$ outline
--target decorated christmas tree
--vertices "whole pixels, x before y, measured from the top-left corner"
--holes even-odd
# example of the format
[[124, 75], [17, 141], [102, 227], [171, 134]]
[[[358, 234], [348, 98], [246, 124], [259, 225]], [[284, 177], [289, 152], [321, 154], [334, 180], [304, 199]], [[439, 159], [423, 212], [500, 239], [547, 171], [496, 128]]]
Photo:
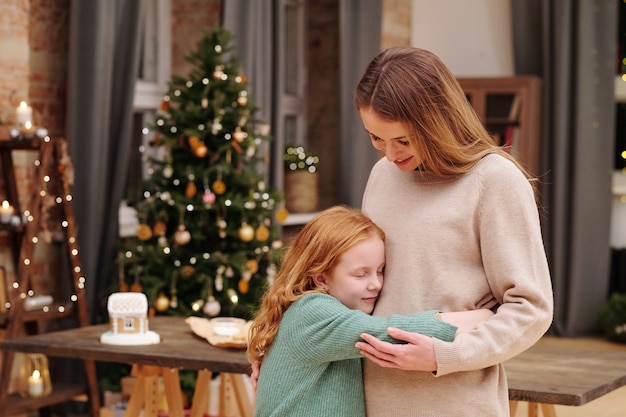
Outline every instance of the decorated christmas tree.
[[187, 78], [173, 76], [152, 128], [155, 133], [149, 157], [144, 155], [149, 168], [149, 178], [140, 184], [137, 201], [131, 202], [137, 211], [139, 223], [136, 236], [124, 240], [120, 257], [119, 290], [144, 291], [157, 314], [178, 315], [251, 317], [262, 293], [276, 272], [280, 245], [278, 223], [287, 214], [281, 207], [282, 198], [279, 192], [267, 185], [265, 172], [269, 125], [254, 116], [257, 110], [247, 90], [246, 76], [240, 70], [240, 63], [232, 52], [230, 32], [221, 28], [204, 37], [197, 50], [186, 58], [194, 66]]

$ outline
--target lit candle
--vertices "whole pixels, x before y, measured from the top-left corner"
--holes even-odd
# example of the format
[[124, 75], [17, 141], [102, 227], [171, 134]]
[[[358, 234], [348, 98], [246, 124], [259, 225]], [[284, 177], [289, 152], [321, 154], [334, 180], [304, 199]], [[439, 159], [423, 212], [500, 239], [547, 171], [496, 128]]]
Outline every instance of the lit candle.
[[22, 134], [23, 133], [25, 137], [29, 139], [33, 137], [35, 133], [35, 129], [31, 121], [26, 121], [23, 125], [21, 129]]
[[14, 210], [13, 206], [11, 206], [7, 200], [3, 200], [2, 205], [0, 207], [0, 222], [3, 223], [10, 223], [14, 212]]
[[27, 105], [26, 101], [22, 101], [16, 110], [17, 114], [17, 123], [20, 127], [28, 122], [32, 125], [33, 117], [33, 112], [32, 107]]
[[30, 396], [34, 397], [38, 397], [43, 395], [44, 391], [44, 387], [43, 380], [41, 377], [39, 370], [34, 370], [32, 375], [28, 379], [28, 391]]

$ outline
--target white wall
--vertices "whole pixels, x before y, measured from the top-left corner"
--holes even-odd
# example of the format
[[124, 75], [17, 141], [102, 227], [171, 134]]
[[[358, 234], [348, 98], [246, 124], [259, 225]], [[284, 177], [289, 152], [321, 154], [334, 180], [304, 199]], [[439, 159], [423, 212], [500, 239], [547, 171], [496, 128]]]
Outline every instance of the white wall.
[[511, 11], [510, 0], [412, 0], [411, 41], [413, 46], [430, 50], [439, 56], [457, 77], [485, 76], [490, 77], [514, 75], [513, 53], [511, 25]]

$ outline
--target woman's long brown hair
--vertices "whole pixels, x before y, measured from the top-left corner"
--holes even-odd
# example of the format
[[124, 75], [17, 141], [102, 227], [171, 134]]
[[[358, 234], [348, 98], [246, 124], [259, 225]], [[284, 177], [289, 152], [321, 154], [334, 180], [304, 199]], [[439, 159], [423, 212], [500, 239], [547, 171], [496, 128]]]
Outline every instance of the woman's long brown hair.
[[441, 177], [453, 177], [465, 173], [474, 166], [487, 154], [496, 153], [512, 161], [530, 180], [531, 176], [513, 156], [495, 143], [475, 113], [456, 78], [436, 55], [424, 49], [409, 47], [394, 47], [383, 51], [371, 61], [356, 88], [354, 101], [358, 110], [370, 109], [384, 120], [402, 123], [409, 132], [409, 139], [423, 161], [423, 169]]

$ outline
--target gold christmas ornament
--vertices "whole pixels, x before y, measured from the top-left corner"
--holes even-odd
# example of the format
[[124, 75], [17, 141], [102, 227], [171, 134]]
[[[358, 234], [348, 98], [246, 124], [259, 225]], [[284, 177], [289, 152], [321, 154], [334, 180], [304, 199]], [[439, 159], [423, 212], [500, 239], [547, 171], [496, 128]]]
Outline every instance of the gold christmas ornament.
[[270, 236], [270, 231], [266, 226], [262, 225], [256, 229], [255, 235], [257, 240], [261, 242], [267, 240]]
[[223, 181], [218, 179], [213, 182], [212, 187], [214, 193], [220, 195], [225, 193], [226, 189], [226, 185]]
[[152, 236], [152, 228], [148, 225], [144, 223], [143, 223], [138, 226], [138, 227], [136, 232], [137, 236], [140, 240], [145, 241], [149, 240]]
[[203, 144], [199, 144], [195, 149], [194, 147], [194, 154], [199, 158], [203, 158], [208, 154], [208, 150], [207, 146]]
[[191, 149], [196, 149], [201, 143], [199, 137], [195, 136], [191, 136], [188, 138], [188, 142]]
[[257, 272], [259, 267], [258, 263], [255, 259], [251, 259], [247, 261], [246, 262], [246, 269], [250, 271], [253, 274]]
[[153, 233], [158, 236], [160, 236], [165, 235], [165, 234], [167, 230], [167, 226], [165, 222], [159, 220], [158, 222], [157, 220], [153, 226]]
[[192, 276], [195, 272], [195, 268], [193, 266], [189, 265], [186, 265], [182, 267], [181, 272], [181, 276], [184, 278], [188, 278]]
[[249, 290], [249, 285], [248, 281], [244, 280], [245, 279], [240, 279], [238, 282], [238, 288], [241, 294], [247, 294]]
[[189, 182], [187, 185], [185, 192], [185, 194], [187, 197], [188, 198], [192, 198], [196, 195], [197, 191], [197, 187], [195, 183], [193, 182]]
[[182, 224], [178, 226], [177, 230], [174, 235], [174, 240], [177, 244], [182, 245], [188, 244], [191, 239], [191, 236], [189, 231], [184, 228], [186, 227]]
[[238, 231], [238, 237], [244, 242], [249, 242], [253, 239], [255, 234], [254, 230], [251, 226], [244, 222], [241, 226]]
[[132, 284], [131, 283], [130, 290], [132, 292], [142, 292], [142, 287], [140, 283], [139, 284], [138, 276]]
[[168, 310], [170, 302], [169, 298], [162, 293], [160, 293], [157, 297], [153, 304], [156, 311], [160, 312], [164, 312]]
[[285, 208], [281, 208], [276, 211], [276, 220], [280, 223], [282, 223], [286, 221], [289, 215], [289, 211]]

